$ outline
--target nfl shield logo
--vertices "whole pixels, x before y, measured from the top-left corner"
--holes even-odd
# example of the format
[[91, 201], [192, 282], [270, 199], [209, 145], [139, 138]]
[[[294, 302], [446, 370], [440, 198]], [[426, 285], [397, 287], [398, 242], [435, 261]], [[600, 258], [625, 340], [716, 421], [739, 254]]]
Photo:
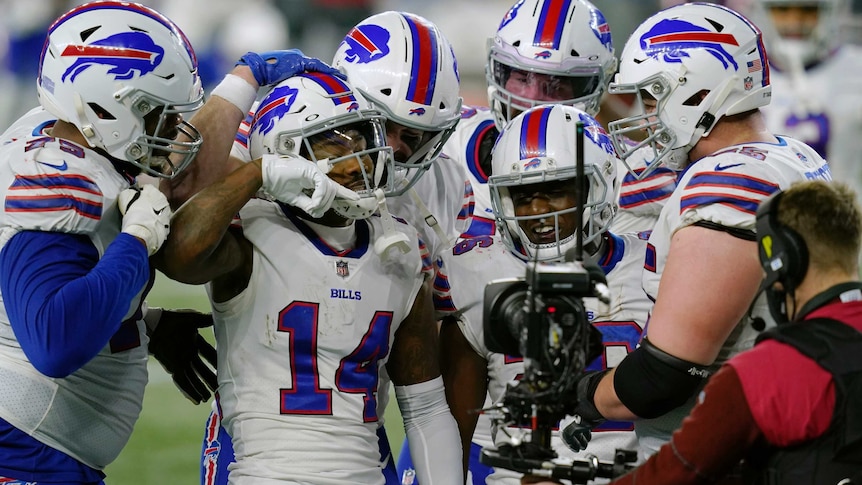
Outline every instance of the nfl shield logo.
[[750, 76], [748, 76], [744, 78], [744, 89], [747, 91], [752, 89], [753, 85], [753, 78]]
[[343, 260], [335, 262], [336, 270], [336, 274], [341, 277], [345, 278], [349, 276], [349, 271], [348, 262]]

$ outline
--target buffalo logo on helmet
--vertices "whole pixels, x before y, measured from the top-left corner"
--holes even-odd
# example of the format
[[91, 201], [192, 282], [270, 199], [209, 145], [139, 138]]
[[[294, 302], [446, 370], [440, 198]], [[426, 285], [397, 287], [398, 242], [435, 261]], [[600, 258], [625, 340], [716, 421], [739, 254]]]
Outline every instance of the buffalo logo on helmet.
[[409, 110], [409, 115], [414, 115], [421, 116], [425, 114], [426, 112], [425, 108], [421, 107], [417, 107], [419, 108], [414, 108]]
[[356, 62], [362, 64], [371, 62], [386, 56], [390, 51], [388, 44], [390, 39], [390, 33], [384, 28], [377, 25], [370, 24], [356, 26], [346, 36], [343, 41], [348, 46], [345, 52], [345, 61], [352, 63]]
[[541, 160], [538, 158], [533, 158], [524, 164], [523, 167], [524, 171], [526, 171], [539, 168], [541, 164]]
[[672, 63], [681, 63], [683, 58], [690, 57], [689, 50], [698, 49], [704, 49], [721, 62], [725, 70], [732, 66], [734, 70], [738, 70], [739, 66], [733, 56], [726, 50], [724, 46], [739, 46], [738, 42], [732, 34], [711, 31], [687, 21], [676, 19], [667, 19], [659, 22], [647, 31], [640, 39], [640, 46], [647, 55], [653, 58], [661, 57], [662, 61]]
[[252, 120], [250, 132], [258, 131], [262, 136], [266, 134], [274, 128], [279, 120], [289, 112], [295, 100], [298, 93], [298, 89], [287, 86], [281, 86], [273, 89], [261, 102]]
[[126, 32], [113, 35], [89, 44], [67, 44], [60, 56], [77, 58], [63, 74], [61, 80], [65, 82], [68, 76], [70, 82], [74, 82], [77, 76], [91, 67], [98, 65], [111, 67], [106, 74], [113, 75], [115, 80], [131, 80], [135, 75], [142, 76], [155, 70], [160, 64], [164, 55], [164, 49], [155, 43], [148, 34], [141, 32]]
[[540, 59], [547, 59], [551, 58], [552, 55], [550, 51], [546, 50], [538, 52], [534, 56], [535, 58]]
[[612, 141], [607, 133], [601, 125], [593, 118], [585, 114], [579, 114], [579, 119], [584, 125], [584, 135], [588, 138], [595, 144], [602, 148], [607, 153], [616, 156]]
[[504, 27], [514, 20], [517, 15], [520, 8], [523, 4], [525, 0], [520, 0], [511, 7], [503, 18], [500, 25], [499, 24], [498, 30]]
[[591, 9], [591, 17], [590, 24], [591, 28], [598, 39], [609, 51], [613, 50], [611, 31], [606, 19], [600, 11], [596, 9]]

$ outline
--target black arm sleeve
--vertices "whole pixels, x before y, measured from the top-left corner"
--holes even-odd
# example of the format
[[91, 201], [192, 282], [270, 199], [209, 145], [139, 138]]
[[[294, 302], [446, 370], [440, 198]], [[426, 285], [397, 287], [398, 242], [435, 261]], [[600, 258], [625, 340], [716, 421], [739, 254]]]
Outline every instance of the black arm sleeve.
[[614, 377], [614, 388], [622, 403], [640, 418], [655, 418], [663, 415], [686, 402], [702, 382], [710, 374], [707, 366], [693, 363], [677, 358], [655, 347], [645, 337], [639, 347], [624, 358], [617, 368]]

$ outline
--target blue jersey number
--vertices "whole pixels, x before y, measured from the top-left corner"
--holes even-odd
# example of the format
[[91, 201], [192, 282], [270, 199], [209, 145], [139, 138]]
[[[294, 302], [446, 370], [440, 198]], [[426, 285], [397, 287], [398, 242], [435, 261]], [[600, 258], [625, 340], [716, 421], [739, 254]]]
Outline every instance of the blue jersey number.
[[[280, 390], [280, 409], [282, 414], [332, 415], [332, 389], [322, 388], [320, 384], [317, 355], [318, 319], [319, 304], [308, 302], [292, 302], [280, 312], [278, 331], [288, 333], [290, 342], [290, 365], [292, 380], [290, 387]], [[392, 313], [380, 311], [376, 313], [357, 347], [341, 361], [335, 376], [335, 386], [339, 392], [364, 395], [364, 422], [374, 422], [378, 421], [376, 401], [378, 386], [378, 362], [388, 355]]]

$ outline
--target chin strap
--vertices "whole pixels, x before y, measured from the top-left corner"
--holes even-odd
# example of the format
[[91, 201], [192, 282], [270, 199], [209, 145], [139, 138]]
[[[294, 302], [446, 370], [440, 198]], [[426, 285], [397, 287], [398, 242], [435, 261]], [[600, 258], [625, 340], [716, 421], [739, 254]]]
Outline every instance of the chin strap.
[[448, 249], [454, 246], [455, 241], [451, 240], [443, 230], [435, 216], [431, 213], [418, 194], [413, 188], [409, 188], [409, 192], [411, 199], [419, 210], [421, 216], [428, 227], [432, 229], [443, 245], [442, 248]]
[[375, 238], [374, 245], [375, 252], [385, 260], [391, 248], [398, 248], [403, 255], [410, 251], [409, 239], [406, 234], [396, 231], [394, 225], [393, 218], [388, 210], [384, 193], [382, 189], [377, 189], [373, 192], [377, 200], [377, 205], [383, 228], [383, 234]]

